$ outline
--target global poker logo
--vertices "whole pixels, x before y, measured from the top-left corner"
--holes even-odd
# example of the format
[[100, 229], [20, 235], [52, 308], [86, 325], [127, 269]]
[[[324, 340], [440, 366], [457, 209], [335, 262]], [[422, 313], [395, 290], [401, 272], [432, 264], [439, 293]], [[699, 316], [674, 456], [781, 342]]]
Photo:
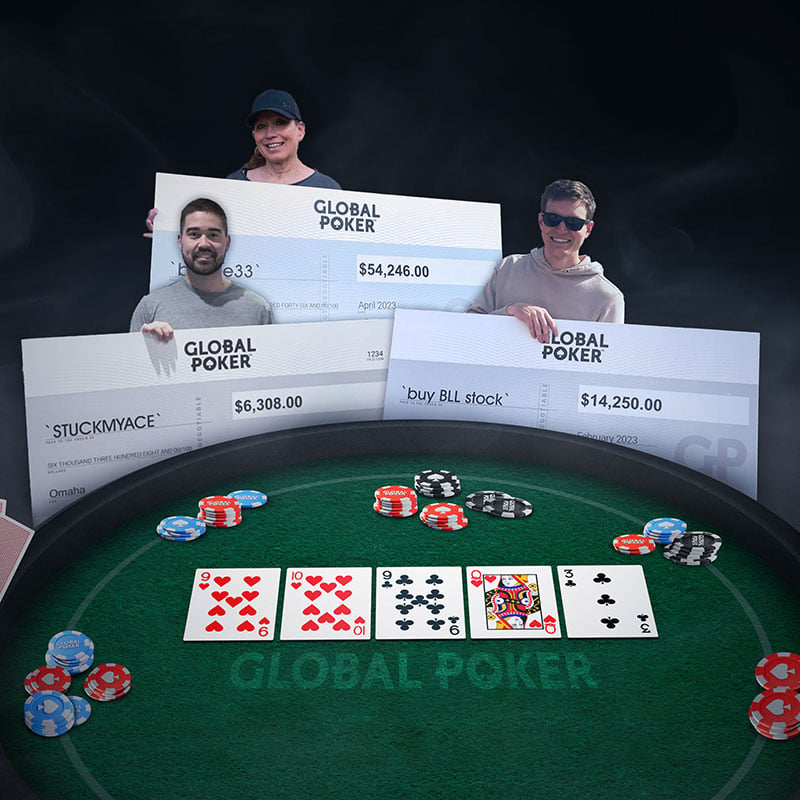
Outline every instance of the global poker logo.
[[590, 363], [602, 363], [603, 350], [609, 347], [604, 333], [587, 333], [580, 331], [563, 330], [557, 335], [553, 335], [550, 342], [542, 345], [542, 360], [548, 360]]
[[183, 346], [184, 354], [190, 357], [190, 367], [193, 373], [199, 370], [209, 372], [227, 370], [247, 369], [251, 367], [251, 356], [258, 351], [250, 337], [232, 339], [190, 340]]
[[317, 199], [313, 205], [315, 212], [319, 214], [319, 225], [321, 230], [375, 233], [375, 220], [381, 216], [377, 211], [375, 204], [341, 201], [336, 201]]

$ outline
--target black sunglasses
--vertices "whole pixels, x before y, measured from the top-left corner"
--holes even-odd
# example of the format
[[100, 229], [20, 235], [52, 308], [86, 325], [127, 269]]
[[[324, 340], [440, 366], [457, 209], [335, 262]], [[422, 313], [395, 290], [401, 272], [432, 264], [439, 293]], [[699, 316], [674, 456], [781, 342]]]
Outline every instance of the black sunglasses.
[[541, 212], [543, 223], [549, 227], [558, 227], [562, 220], [569, 231], [578, 232], [583, 226], [591, 222], [591, 220], [574, 217], [565, 217], [555, 213], [549, 212]]

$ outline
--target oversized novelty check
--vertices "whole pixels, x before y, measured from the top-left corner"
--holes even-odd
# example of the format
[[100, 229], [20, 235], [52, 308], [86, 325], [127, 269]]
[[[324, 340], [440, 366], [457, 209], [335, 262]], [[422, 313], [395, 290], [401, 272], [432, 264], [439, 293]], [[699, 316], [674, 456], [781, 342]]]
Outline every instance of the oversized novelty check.
[[141, 333], [22, 340], [32, 514], [35, 527], [85, 494], [135, 470], [176, 455], [213, 444], [268, 431], [339, 422], [381, 419], [391, 332], [389, 319], [339, 322], [178, 330], [167, 344]]
[[156, 216], [151, 261], [151, 290], [179, 279], [185, 268], [177, 242], [182, 208], [191, 201], [203, 196], [218, 202], [227, 214], [231, 245], [222, 268], [224, 275], [267, 298], [279, 323], [392, 317], [395, 307], [465, 311], [483, 287], [501, 256], [500, 206], [496, 204], [389, 195], [164, 174], [157, 174], [155, 192]]
[[759, 335], [755, 333], [566, 321], [557, 321], [559, 335], [546, 345], [535, 341], [521, 322], [505, 316], [398, 310], [395, 316], [384, 413], [385, 419], [412, 418], [484, 421], [549, 429], [630, 447], [701, 471], [755, 498], [757, 486]]

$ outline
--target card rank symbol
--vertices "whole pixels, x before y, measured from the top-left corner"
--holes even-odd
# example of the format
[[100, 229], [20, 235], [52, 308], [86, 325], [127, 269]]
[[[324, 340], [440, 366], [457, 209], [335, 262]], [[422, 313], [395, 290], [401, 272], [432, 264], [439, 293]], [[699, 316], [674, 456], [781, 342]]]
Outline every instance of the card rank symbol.
[[637, 615], [637, 617], [640, 621], [645, 622], [649, 619], [649, 615], [645, 614], [641, 614]]
[[615, 604], [616, 601], [613, 598], [606, 594], [603, 594], [598, 598], [597, 603], [601, 605], [610, 605]]
[[457, 616], [452, 616], [448, 618], [449, 622], [454, 625], [458, 622], [460, 618]]
[[620, 620], [616, 618], [610, 617], [600, 619], [603, 624], [605, 624], [607, 628], [612, 629], [616, 627]]
[[598, 573], [596, 577], [593, 580], [593, 582], [598, 583], [606, 583], [611, 582], [611, 578], [604, 573]]
[[574, 581], [570, 579], [564, 584], [569, 587], [573, 587], [577, 585]]

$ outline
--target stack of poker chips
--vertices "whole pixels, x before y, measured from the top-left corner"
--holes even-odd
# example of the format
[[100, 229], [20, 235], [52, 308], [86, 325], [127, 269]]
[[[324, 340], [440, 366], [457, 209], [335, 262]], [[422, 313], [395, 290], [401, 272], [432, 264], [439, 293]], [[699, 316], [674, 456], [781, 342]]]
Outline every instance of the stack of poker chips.
[[521, 518], [529, 516], [533, 513], [533, 505], [530, 501], [501, 492], [492, 490], [485, 490], [469, 494], [464, 502], [467, 507], [494, 516], [502, 518]]
[[25, 678], [24, 685], [26, 692], [30, 695], [40, 691], [50, 690], [62, 693], [65, 693], [69, 688], [71, 684], [71, 675], [65, 668], [58, 666], [42, 666], [29, 673]]
[[773, 740], [785, 740], [792, 739], [800, 733], [800, 699], [797, 692], [800, 687], [800, 655], [788, 652], [777, 652], [764, 657], [758, 664], [755, 672], [757, 681], [765, 690], [755, 697], [749, 709], [749, 720], [758, 733]]
[[416, 492], [409, 487], [393, 485], [379, 487], [374, 494], [376, 499], [373, 508], [379, 514], [389, 517], [409, 517], [415, 515], [418, 509]]
[[675, 518], [670, 518], [655, 518], [646, 523], [643, 530], [643, 534], [651, 538], [659, 544], [666, 545], [670, 544], [678, 537], [686, 533], [687, 525], [685, 521]]
[[193, 541], [206, 533], [206, 522], [201, 519], [188, 516], [172, 516], [162, 519], [157, 528], [157, 532], [161, 537], [170, 541]]
[[428, 498], [443, 499], [454, 497], [461, 491], [460, 480], [456, 474], [445, 470], [426, 470], [414, 475], [414, 488], [416, 492]]
[[71, 630], [65, 630], [56, 634], [50, 639], [45, 656], [46, 665], [52, 667], [62, 667], [71, 675], [82, 673], [88, 669], [93, 663], [95, 646], [92, 640], [79, 631]]
[[467, 526], [468, 521], [464, 514], [461, 506], [453, 503], [435, 503], [424, 506], [419, 516], [421, 520], [429, 527], [436, 530], [455, 531], [460, 530]]
[[709, 564], [715, 561], [722, 544], [722, 538], [716, 534], [702, 531], [690, 531], [676, 538], [671, 544], [664, 548], [663, 555], [672, 562], [678, 564], [698, 566]]
[[122, 665], [114, 663], [105, 663], [99, 665], [92, 670], [87, 677], [84, 684], [84, 690], [89, 697], [95, 700], [104, 702], [119, 699], [128, 693], [131, 688], [131, 672]]
[[56, 737], [68, 732], [76, 722], [75, 708], [70, 698], [60, 692], [53, 690], [44, 690], [35, 692], [24, 702], [24, 721], [29, 730], [40, 736], [47, 737]]
[[656, 541], [650, 537], [642, 535], [631, 534], [616, 537], [612, 542], [614, 549], [621, 553], [631, 555], [635, 554], [642, 555], [652, 553], [656, 547]]
[[210, 496], [201, 499], [198, 503], [200, 510], [197, 518], [214, 527], [223, 528], [233, 527], [241, 523], [241, 506], [237, 500], [231, 497], [223, 496]]

